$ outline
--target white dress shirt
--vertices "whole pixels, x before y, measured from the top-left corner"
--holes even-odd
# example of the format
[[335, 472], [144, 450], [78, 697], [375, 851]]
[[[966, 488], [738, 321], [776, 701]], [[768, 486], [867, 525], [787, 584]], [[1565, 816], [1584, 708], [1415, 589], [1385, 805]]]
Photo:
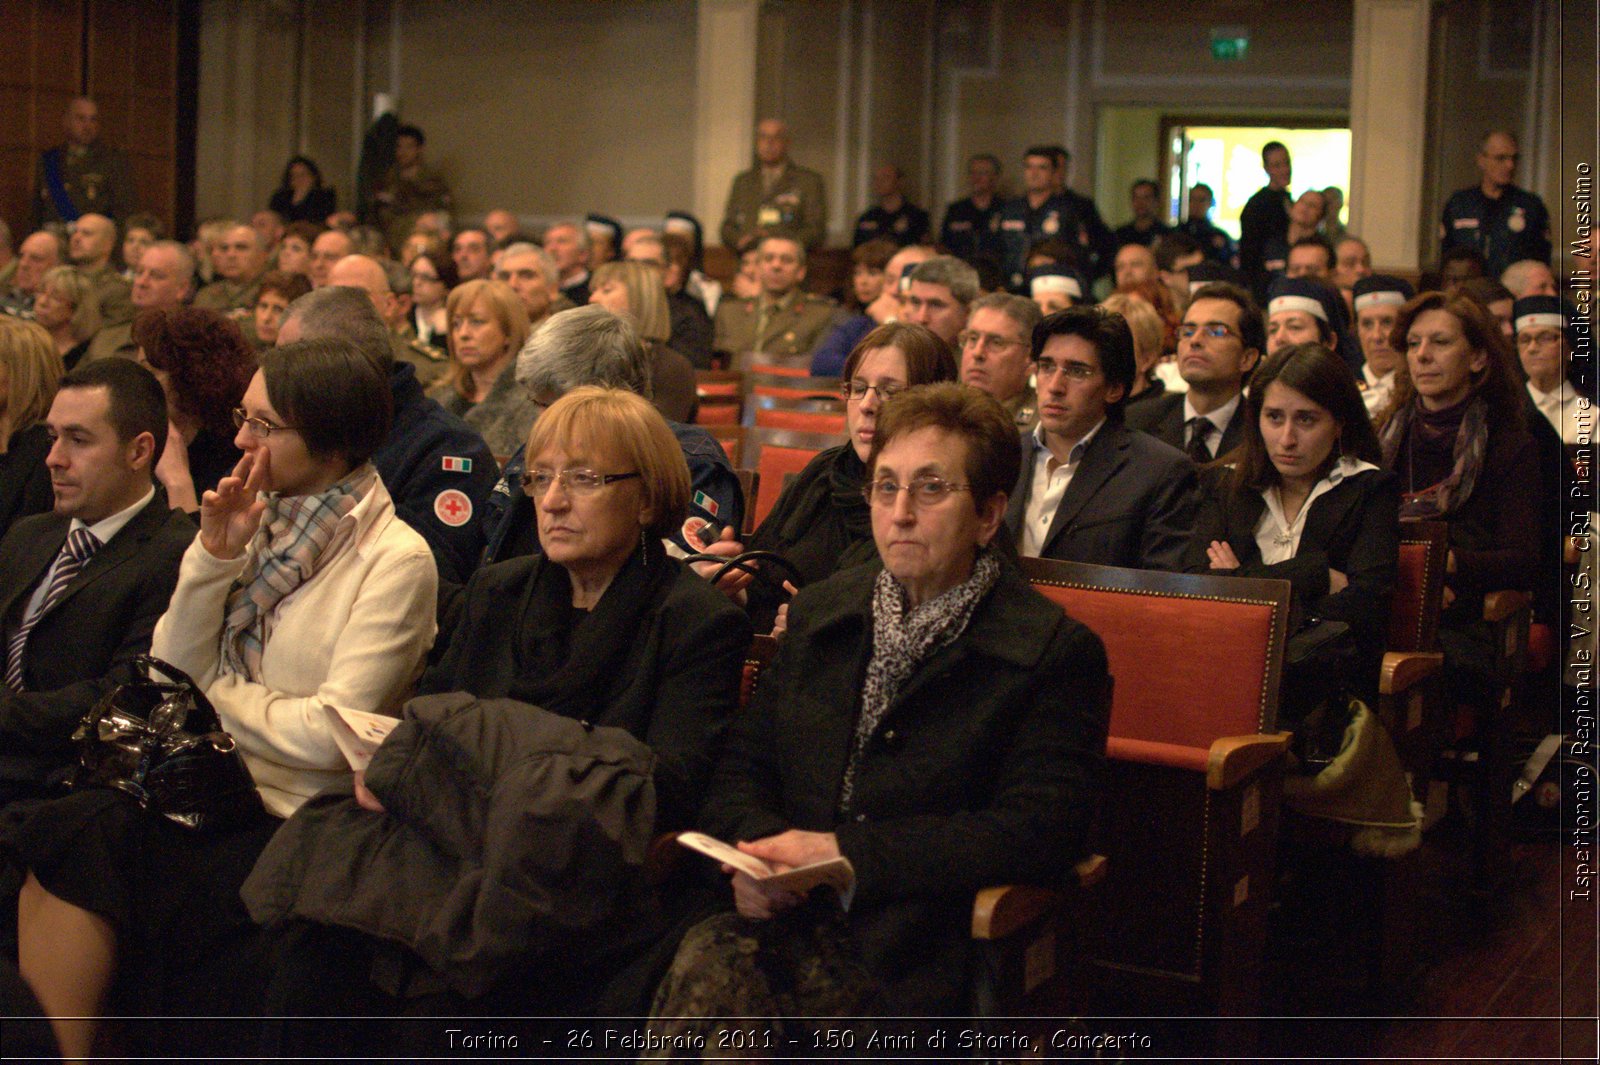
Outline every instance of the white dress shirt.
[[1103, 418], [1071, 447], [1066, 463], [1059, 463], [1046, 444], [1042, 425], [1036, 427], [1031, 436], [1035, 451], [1033, 478], [1024, 517], [1020, 554], [1033, 557], [1041, 555], [1051, 525], [1062, 498], [1078, 468], [1088, 445], [1105, 422]]
[[1289, 560], [1296, 556], [1308, 513], [1317, 498], [1334, 488], [1346, 478], [1367, 470], [1377, 469], [1375, 465], [1356, 458], [1346, 456], [1340, 458], [1329, 472], [1312, 489], [1291, 522], [1285, 515], [1277, 485], [1261, 490], [1266, 507], [1255, 531], [1255, 539], [1264, 564], [1270, 565]]

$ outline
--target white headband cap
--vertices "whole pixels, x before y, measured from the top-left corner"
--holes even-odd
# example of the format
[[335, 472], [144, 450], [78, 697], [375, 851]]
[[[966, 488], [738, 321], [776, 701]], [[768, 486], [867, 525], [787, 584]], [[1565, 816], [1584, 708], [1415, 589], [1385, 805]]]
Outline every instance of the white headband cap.
[[1046, 293], [1058, 293], [1065, 294], [1075, 299], [1082, 299], [1082, 290], [1077, 280], [1071, 276], [1051, 274], [1038, 276], [1032, 279], [1030, 292], [1035, 296]]
[[1284, 295], [1272, 299], [1269, 303], [1269, 316], [1283, 311], [1303, 311], [1310, 314], [1326, 323], [1328, 322], [1327, 312], [1320, 302], [1310, 297], [1294, 295]]

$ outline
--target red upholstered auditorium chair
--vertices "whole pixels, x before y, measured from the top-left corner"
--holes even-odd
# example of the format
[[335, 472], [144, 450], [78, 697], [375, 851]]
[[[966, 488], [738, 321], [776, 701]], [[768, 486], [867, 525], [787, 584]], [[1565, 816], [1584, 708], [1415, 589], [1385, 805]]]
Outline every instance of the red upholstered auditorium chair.
[[1105, 643], [1115, 687], [1110, 723], [1107, 782], [1090, 848], [1107, 859], [1106, 879], [1088, 947], [1095, 1012], [1140, 1015], [1252, 1016], [1258, 1013], [1266, 920], [1274, 876], [1281, 777], [1290, 736], [1275, 729], [1290, 592], [1285, 581], [1151, 572], [1024, 558], [1020, 564], [1036, 589], [1095, 631]]
[[696, 370], [697, 411], [695, 420], [697, 424], [711, 426], [740, 424], [744, 391], [743, 374], [737, 371], [715, 370]]
[[1443, 522], [1402, 522], [1399, 555], [1388, 633], [1379, 684], [1380, 698], [1378, 712], [1412, 778], [1414, 796], [1425, 803], [1434, 761], [1445, 738], [1443, 733], [1448, 717], [1438, 682], [1444, 655], [1438, 650], [1437, 633], [1442, 609], [1449, 527]]
[[828, 399], [794, 399], [776, 396], [754, 395], [746, 407], [746, 423], [755, 427], [803, 432], [843, 435], [846, 431], [846, 418], [843, 401], [836, 397]]
[[747, 397], [773, 396], [788, 399], [810, 399], [842, 401], [840, 390], [841, 380], [836, 377], [793, 376], [786, 374], [772, 374], [751, 372], [745, 376], [744, 388]]
[[754, 470], [760, 475], [753, 502], [748, 496], [746, 510], [753, 518], [752, 529], [765, 519], [781, 493], [786, 475], [797, 473], [820, 451], [844, 443], [844, 433], [825, 434], [752, 427], [733, 427], [714, 431], [737, 468]]

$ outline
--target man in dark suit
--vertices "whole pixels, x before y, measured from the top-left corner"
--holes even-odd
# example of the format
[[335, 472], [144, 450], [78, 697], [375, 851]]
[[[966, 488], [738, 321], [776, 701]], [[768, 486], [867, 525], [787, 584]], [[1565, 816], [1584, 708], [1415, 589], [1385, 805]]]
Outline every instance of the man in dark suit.
[[108, 359], [82, 366], [65, 377], [47, 418], [54, 442], [47, 457], [55, 499], [53, 511], [16, 522], [0, 544], [0, 632], [4, 636], [5, 683], [0, 692], [0, 803], [35, 793], [47, 774], [71, 761], [70, 736], [81, 717], [109, 690], [132, 677], [132, 659], [149, 651], [153, 627], [166, 609], [195, 526], [182, 512], [172, 510], [151, 475], [167, 439], [167, 407], [162, 387], [150, 371], [128, 359]]
[[1044, 319], [1033, 331], [1032, 346], [1038, 393], [1039, 426], [1022, 436], [1023, 460], [1020, 476], [1008, 504], [1006, 520], [1021, 555], [1144, 569], [1180, 570], [1198, 501], [1195, 468], [1181, 451], [1122, 426], [1122, 406], [1136, 373], [1132, 333], [1123, 317], [1091, 306], [1061, 311]]
[[1243, 442], [1243, 388], [1267, 344], [1262, 314], [1250, 294], [1238, 286], [1220, 281], [1195, 290], [1179, 330], [1178, 361], [1180, 375], [1188, 385], [1188, 391], [1137, 405], [1127, 424], [1185, 452], [1197, 463], [1203, 464], [1231, 451]]

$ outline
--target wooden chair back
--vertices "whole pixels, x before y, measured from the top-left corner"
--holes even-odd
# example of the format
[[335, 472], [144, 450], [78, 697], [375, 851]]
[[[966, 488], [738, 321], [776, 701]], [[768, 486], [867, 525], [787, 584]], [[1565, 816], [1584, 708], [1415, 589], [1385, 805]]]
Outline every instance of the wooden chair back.
[[796, 378], [810, 378], [810, 353], [790, 356], [756, 352], [746, 352], [735, 356], [732, 367], [750, 374]]
[[1020, 565], [1035, 589], [1101, 636], [1114, 680], [1106, 782], [1090, 847], [1107, 858], [1107, 882], [1088, 948], [1093, 965], [1094, 1012], [1135, 1013], [1172, 1010], [1245, 1016], [1258, 1011], [1260, 969], [1275, 858], [1277, 787], [1288, 736], [1274, 732], [1290, 595], [1287, 581], [1161, 573], [1024, 558]]
[[799, 472], [821, 451], [844, 442], [842, 434], [837, 435], [755, 427], [742, 427], [731, 431], [729, 437], [718, 436], [737, 468], [756, 470], [759, 476], [753, 507], [748, 498], [746, 511], [755, 528], [763, 521], [781, 494], [787, 475]]
[[1401, 524], [1399, 559], [1386, 644], [1388, 650], [1404, 652], [1426, 652], [1436, 650], [1439, 619], [1442, 608], [1448, 541], [1447, 523], [1428, 521], [1406, 521]]
[[716, 370], [696, 370], [697, 412], [695, 422], [702, 425], [739, 425], [742, 410], [744, 392], [743, 375], [740, 371]]
[[1022, 568], [1036, 589], [1095, 631], [1106, 645], [1111, 672], [1118, 679], [1109, 732], [1120, 745], [1169, 745], [1204, 751], [1219, 737], [1273, 732], [1276, 722], [1282, 656], [1288, 615], [1288, 583], [1280, 581], [1145, 571], [1025, 558]]
[[744, 501], [743, 516], [743, 527], [738, 531], [745, 537], [755, 529], [754, 506], [758, 491], [760, 476], [758, 471], [736, 468], [735, 473], [740, 485]]
[[795, 400], [812, 399], [842, 401], [840, 390], [840, 379], [833, 377], [800, 377], [783, 374], [752, 373], [745, 375], [744, 387], [747, 397], [760, 397], [767, 396]]
[[825, 399], [801, 399], [764, 395], [754, 395], [746, 408], [746, 424], [764, 428], [841, 435], [846, 432], [846, 417], [843, 402], [837, 398]]
[[755, 693], [764, 672], [771, 664], [776, 654], [778, 641], [770, 635], [755, 635], [743, 664], [739, 698], [739, 707], [741, 711], [747, 708]]

